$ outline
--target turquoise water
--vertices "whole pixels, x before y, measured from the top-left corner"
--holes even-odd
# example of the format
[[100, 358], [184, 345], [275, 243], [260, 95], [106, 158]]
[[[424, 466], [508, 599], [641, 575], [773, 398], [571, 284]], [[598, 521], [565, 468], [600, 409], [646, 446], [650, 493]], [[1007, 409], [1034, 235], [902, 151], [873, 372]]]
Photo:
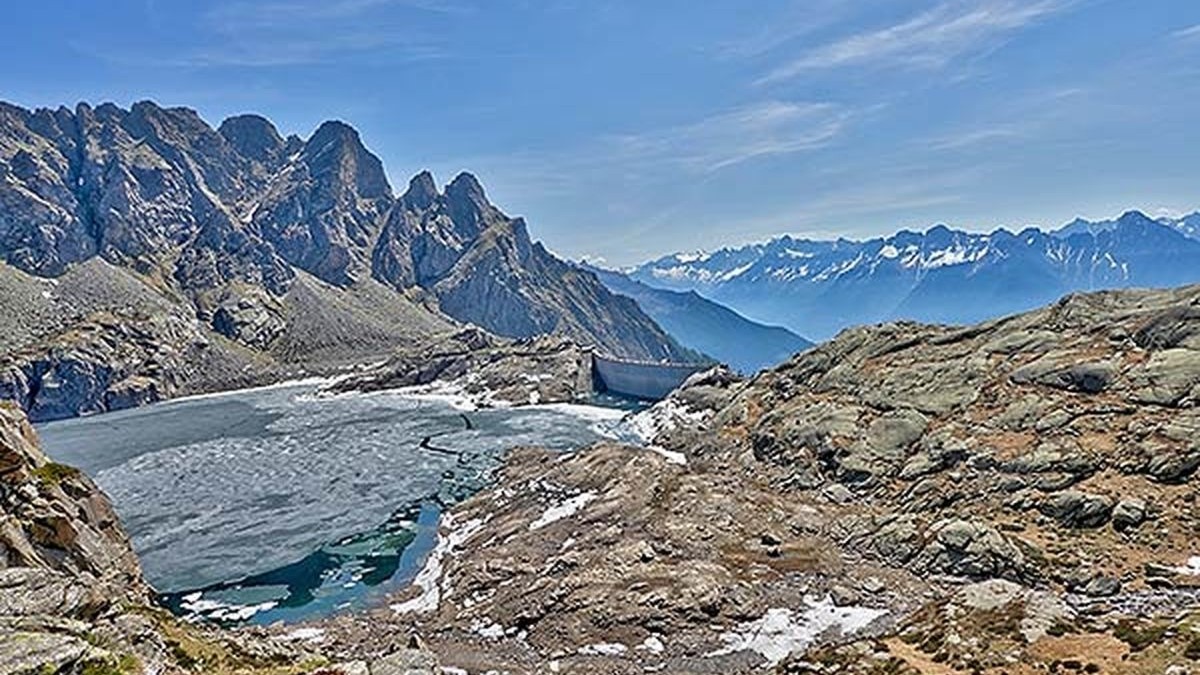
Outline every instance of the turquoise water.
[[463, 412], [442, 401], [421, 400], [395, 393], [317, 397], [314, 384], [298, 384], [169, 402], [126, 411], [44, 424], [38, 428], [46, 451], [54, 460], [83, 468], [108, 493], [131, 536], [148, 580], [162, 593], [163, 603], [182, 615], [226, 623], [294, 621], [370, 605], [414, 577], [436, 538], [436, 522], [441, 510], [486, 485], [506, 449], [522, 444], [567, 449], [629, 434], [619, 420], [620, 412], [596, 407], [552, 406]]

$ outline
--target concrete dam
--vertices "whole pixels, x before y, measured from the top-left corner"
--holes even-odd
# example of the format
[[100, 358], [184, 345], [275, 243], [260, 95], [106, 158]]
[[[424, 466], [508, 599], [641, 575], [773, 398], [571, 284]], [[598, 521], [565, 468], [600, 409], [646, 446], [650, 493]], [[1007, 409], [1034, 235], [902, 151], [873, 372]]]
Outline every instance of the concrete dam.
[[638, 361], [613, 357], [592, 352], [592, 363], [593, 388], [597, 391], [646, 400], [658, 400], [664, 398], [693, 374], [709, 369], [714, 364], [704, 363], [678, 363]]

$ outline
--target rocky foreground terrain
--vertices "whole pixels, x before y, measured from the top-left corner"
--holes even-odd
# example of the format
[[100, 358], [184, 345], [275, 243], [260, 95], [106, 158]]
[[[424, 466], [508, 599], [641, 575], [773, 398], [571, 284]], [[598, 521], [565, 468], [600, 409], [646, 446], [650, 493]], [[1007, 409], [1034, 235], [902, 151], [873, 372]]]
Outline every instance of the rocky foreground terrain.
[[554, 333], [623, 357], [684, 359], [695, 356], [674, 341], [630, 299], [610, 293], [591, 273], [572, 267], [532, 240], [522, 219], [507, 216], [491, 203], [475, 177], [463, 172], [440, 190], [426, 171], [412, 178], [405, 193], [395, 196], [381, 163], [348, 124], [326, 121], [307, 138], [281, 136], [269, 120], [255, 115], [232, 117], [214, 129], [194, 111], [141, 102], [128, 109], [109, 104], [29, 110], [0, 102], [0, 334], [0, 398], [14, 400], [37, 421], [110, 410], [187, 393], [237, 387], [386, 358], [401, 349], [421, 350], [470, 323], [505, 337], [528, 338]]
[[326, 647], [350, 652], [370, 636], [405, 634], [410, 622], [447, 665], [473, 672], [666, 673], [826, 673], [1075, 672], [1188, 673], [1200, 668], [1200, 524], [1195, 476], [1200, 460], [1200, 286], [1175, 291], [1115, 292], [1072, 296], [1039, 311], [966, 328], [900, 324], [854, 329], [746, 382], [716, 373], [696, 377], [640, 420], [658, 433], [653, 449], [603, 445], [564, 456], [527, 448], [512, 454], [498, 485], [460, 506], [444, 524], [440, 551], [410, 592], [376, 617], [347, 617], [324, 630]]
[[[1200, 668], [1200, 527], [1196, 483], [1200, 460], [1200, 286], [1171, 291], [1127, 291], [1070, 296], [1044, 309], [967, 328], [899, 324], [853, 329], [747, 381], [718, 370], [696, 376], [665, 400], [632, 420], [654, 440], [646, 447], [603, 444], [564, 455], [528, 447], [512, 452], [495, 486], [462, 503], [443, 519], [438, 544], [414, 584], [377, 610], [298, 627], [221, 633], [180, 626], [142, 603], [135, 563], [87, 479], [38, 459], [16, 411], [7, 412], [5, 443], [22, 449], [2, 467], [6, 521], [5, 573], [19, 580], [0, 587], [0, 611], [10, 631], [75, 638], [79, 650], [102, 649], [123, 673], [143, 663], [195, 672], [424, 673], [908, 673], [1191, 673]], [[38, 604], [29, 584], [57, 578], [78, 584], [118, 583], [130, 600], [102, 603], [84, 613], [67, 603]], [[80, 566], [88, 542], [102, 537], [119, 579]], [[82, 672], [87, 656], [71, 656], [35, 672]], [[23, 540], [66, 552], [33, 558]], [[0, 665], [24, 653], [0, 641]], [[160, 658], [147, 645], [167, 645]]]

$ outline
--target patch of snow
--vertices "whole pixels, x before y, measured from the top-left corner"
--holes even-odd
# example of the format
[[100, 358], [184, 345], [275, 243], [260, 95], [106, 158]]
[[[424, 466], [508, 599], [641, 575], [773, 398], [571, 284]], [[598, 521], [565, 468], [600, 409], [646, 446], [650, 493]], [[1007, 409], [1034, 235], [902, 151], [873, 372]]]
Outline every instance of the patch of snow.
[[469, 394], [463, 384], [457, 381], [449, 382], [435, 382], [423, 385], [417, 385], [389, 390], [380, 393], [389, 393], [411, 399], [444, 403], [456, 410], [464, 412], [472, 412], [489, 403], [490, 394]]
[[687, 466], [688, 462], [687, 457], [682, 452], [672, 451], [652, 444], [648, 449], [666, 458], [671, 463], [683, 466]]
[[529, 525], [530, 531], [539, 529], [559, 520], [573, 516], [598, 496], [593, 492], [583, 492], [558, 505], [550, 507], [538, 518]]
[[577, 653], [581, 655], [593, 655], [618, 656], [628, 652], [628, 647], [620, 643], [597, 643], [578, 648]]
[[897, 258], [900, 254], [899, 250], [894, 245], [888, 244], [880, 249], [879, 254], [882, 258], [891, 259]]
[[434, 611], [439, 607], [442, 593], [448, 590], [448, 580], [444, 579], [443, 568], [444, 558], [448, 555], [453, 555], [454, 551], [481, 529], [485, 521], [479, 518], [469, 520], [456, 527], [452, 514], [443, 516], [437, 543], [429, 555], [423, 567], [412, 583], [422, 591], [417, 597], [391, 606], [392, 610], [398, 613], [426, 613]]
[[333, 377], [314, 376], [287, 380], [268, 385], [232, 390], [221, 391], [184, 396], [172, 399], [172, 402], [177, 402], [213, 399], [249, 393], [304, 386], [321, 387], [332, 383], [337, 379]]
[[535, 409], [551, 411], [574, 416], [580, 419], [595, 421], [615, 421], [623, 419], [627, 413], [618, 409], [593, 405], [573, 403], [554, 403], [537, 405]]
[[718, 279], [723, 282], [728, 281], [742, 275], [752, 267], [753, 267], [754, 263], [750, 262], [727, 271], [719, 275], [718, 274]]
[[925, 260], [923, 266], [927, 269], [933, 269], [975, 262], [987, 255], [989, 250], [986, 246], [973, 250], [961, 245], [956, 245], [949, 248], [932, 252]]
[[648, 651], [653, 654], [661, 654], [665, 650], [665, 646], [661, 639], [655, 636], [650, 636], [645, 639], [636, 649], [644, 651]]
[[325, 635], [324, 629], [315, 627], [301, 627], [293, 630], [283, 635], [279, 636], [279, 639], [286, 641], [318, 642], [323, 640]]
[[862, 630], [887, 612], [883, 610], [865, 607], [837, 606], [828, 598], [818, 600], [806, 597], [807, 607], [799, 611], [788, 608], [771, 608], [759, 619], [739, 625], [733, 630], [722, 633], [721, 638], [726, 646], [706, 656], [716, 656], [746, 651], [758, 652], [767, 662], [767, 667], [776, 665], [791, 654], [808, 648], [823, 634], [829, 631], [836, 631], [843, 635], [849, 635]]
[[701, 250], [699, 250], [692, 253], [677, 253], [674, 257], [677, 262], [682, 263], [705, 262], [711, 257], [711, 255]]
[[254, 605], [241, 605], [225, 603], [202, 598], [202, 592], [196, 592], [183, 597], [180, 607], [191, 616], [189, 620], [201, 618], [209, 620], [237, 622], [248, 620], [258, 613], [272, 609], [279, 604], [273, 600]]
[[709, 411], [691, 411], [683, 403], [670, 396], [649, 408], [629, 417], [627, 423], [634, 434], [644, 443], [648, 445], [652, 444], [657, 437], [685, 425], [700, 425], [709, 417]]
[[480, 636], [489, 639], [498, 639], [504, 637], [505, 633], [503, 626], [496, 622], [488, 619], [474, 619], [471, 623], [470, 630]]
[[1177, 567], [1174, 569], [1178, 574], [1190, 576], [1200, 576], [1200, 556], [1190, 556], [1183, 566]]

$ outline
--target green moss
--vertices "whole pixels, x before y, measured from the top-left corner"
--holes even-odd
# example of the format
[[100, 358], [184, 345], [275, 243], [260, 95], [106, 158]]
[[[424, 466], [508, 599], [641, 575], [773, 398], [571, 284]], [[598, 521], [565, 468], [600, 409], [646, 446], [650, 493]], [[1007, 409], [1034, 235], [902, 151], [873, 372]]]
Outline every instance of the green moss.
[[123, 655], [115, 661], [107, 660], [92, 661], [84, 665], [80, 675], [134, 675], [141, 672], [141, 664], [136, 658], [130, 655]]
[[57, 485], [66, 479], [77, 477], [80, 473], [78, 469], [70, 466], [53, 462], [49, 462], [35, 469], [32, 473], [39, 481], [45, 485]]
[[1056, 637], [1060, 637], [1069, 633], [1073, 630], [1073, 627], [1068, 623], [1061, 621], [1057, 621], [1047, 629], [1047, 634]]
[[1121, 620], [1113, 630], [1114, 636], [1129, 645], [1131, 650], [1135, 652], [1140, 651], [1163, 640], [1169, 627], [1163, 624], [1140, 625], [1130, 620]]

